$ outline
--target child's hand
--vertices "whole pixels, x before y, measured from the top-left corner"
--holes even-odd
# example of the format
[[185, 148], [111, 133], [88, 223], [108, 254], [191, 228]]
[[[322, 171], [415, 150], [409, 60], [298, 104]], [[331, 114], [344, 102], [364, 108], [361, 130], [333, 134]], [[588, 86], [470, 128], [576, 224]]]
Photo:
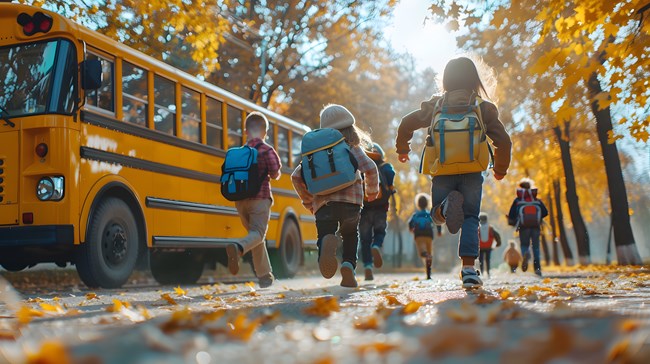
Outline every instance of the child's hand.
[[366, 195], [367, 201], [370, 202], [374, 201], [375, 200], [379, 197], [379, 192], [376, 193], [371, 195]]
[[405, 163], [410, 160], [410, 159], [407, 152], [406, 154], [398, 154], [398, 158], [399, 162], [404, 163]]
[[495, 179], [499, 181], [503, 179], [506, 176], [495, 172], [493, 174]]

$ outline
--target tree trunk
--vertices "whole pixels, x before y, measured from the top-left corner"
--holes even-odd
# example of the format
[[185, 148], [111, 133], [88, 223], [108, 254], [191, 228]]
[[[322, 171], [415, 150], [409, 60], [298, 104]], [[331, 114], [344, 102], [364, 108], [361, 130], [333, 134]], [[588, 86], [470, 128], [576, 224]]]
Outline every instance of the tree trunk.
[[578, 253], [579, 263], [585, 265], [590, 264], [590, 244], [589, 237], [584, 220], [581, 213], [576, 187], [575, 176], [571, 158], [570, 141], [570, 124], [565, 122], [564, 125], [564, 137], [559, 125], [553, 128], [559, 144], [561, 153], [561, 158], [565, 174], [566, 197], [575, 236]]
[[541, 247], [543, 252], [545, 264], [548, 266], [550, 263], [550, 259], [549, 248], [547, 242], [546, 235], [544, 230], [542, 227], [540, 236], [541, 242]]
[[[592, 111], [595, 115], [598, 138], [600, 143], [606, 171], [609, 192], [617, 259], [619, 265], [638, 265], [642, 264], [636, 245], [630, 221], [628, 199], [616, 143], [609, 143], [609, 133], [613, 131], [610, 108], [609, 107], [599, 110], [598, 102], [594, 100], [591, 105]], [[601, 86], [596, 73], [592, 73], [588, 83], [589, 91], [592, 97], [602, 92]]]
[[561, 203], [561, 190], [560, 181], [556, 179], [553, 183], [555, 199], [556, 207], [557, 225], [558, 225], [560, 245], [561, 245], [565, 259], [565, 264], [569, 266], [574, 265], [573, 255], [568, 244], [566, 233], [563, 222], [563, 215]]
[[549, 214], [549, 219], [551, 228], [552, 244], [552, 259], [555, 266], [560, 264], [559, 260], [558, 251], [558, 242], [556, 229], [554, 209], [552, 197], [550, 193], [547, 195]]

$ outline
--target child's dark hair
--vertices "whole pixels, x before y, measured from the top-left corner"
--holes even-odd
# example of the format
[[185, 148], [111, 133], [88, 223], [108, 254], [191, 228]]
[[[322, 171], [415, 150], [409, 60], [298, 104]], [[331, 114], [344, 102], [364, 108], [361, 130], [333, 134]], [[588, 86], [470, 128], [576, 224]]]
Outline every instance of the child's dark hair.
[[246, 118], [245, 123], [246, 130], [253, 129], [265, 132], [268, 128], [269, 123], [265, 115], [259, 112], [255, 111], [250, 113]]
[[443, 78], [443, 87], [444, 91], [465, 90], [473, 90], [477, 94], [481, 94], [481, 90], [484, 96], [487, 96], [487, 92], [481, 80], [476, 66], [472, 60], [466, 57], [459, 57], [449, 61], [444, 69]]
[[423, 193], [420, 193], [416, 198], [416, 203], [419, 209], [424, 210], [428, 208], [429, 206], [429, 199], [427, 195]]
[[519, 187], [525, 189], [531, 189], [533, 183], [531, 182], [533, 181], [527, 178], [523, 178], [519, 183]]

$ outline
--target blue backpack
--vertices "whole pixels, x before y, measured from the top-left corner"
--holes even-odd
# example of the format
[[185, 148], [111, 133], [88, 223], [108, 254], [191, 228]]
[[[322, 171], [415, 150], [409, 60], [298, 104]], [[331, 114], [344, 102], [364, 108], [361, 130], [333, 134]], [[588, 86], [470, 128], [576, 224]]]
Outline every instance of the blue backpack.
[[260, 191], [262, 179], [265, 174], [263, 174], [261, 179], [258, 169], [258, 149], [263, 143], [259, 143], [254, 148], [246, 145], [239, 147], [229, 149], [226, 154], [224, 162], [222, 165], [221, 186], [221, 193], [228, 201], [238, 201], [255, 196]]
[[434, 233], [433, 228], [433, 221], [431, 216], [429, 212], [425, 210], [420, 210], [415, 213], [411, 219], [410, 224], [410, 228], [413, 229], [414, 235], [415, 237], [422, 236], [433, 237]]
[[302, 175], [309, 192], [314, 195], [326, 195], [347, 187], [355, 183], [358, 177], [356, 172], [359, 165], [351, 153], [350, 149], [343, 136], [338, 130], [329, 128], [311, 130], [303, 136], [301, 148], [301, 155]]

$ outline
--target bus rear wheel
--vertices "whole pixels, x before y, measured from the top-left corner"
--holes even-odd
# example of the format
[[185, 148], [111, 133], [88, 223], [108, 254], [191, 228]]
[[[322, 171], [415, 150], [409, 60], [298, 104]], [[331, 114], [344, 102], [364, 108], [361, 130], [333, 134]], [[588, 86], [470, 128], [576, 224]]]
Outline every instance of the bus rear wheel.
[[193, 284], [197, 282], [203, 273], [204, 263], [201, 256], [190, 251], [182, 252], [174, 252], [152, 251], [150, 257], [150, 267], [152, 275], [157, 282], [162, 285], [177, 284]]
[[20, 262], [10, 262], [6, 262], [0, 263], [0, 267], [1, 266], [6, 270], [12, 272], [19, 272], [28, 267], [28, 264]]
[[125, 284], [135, 267], [138, 256], [139, 233], [134, 215], [128, 205], [118, 198], [110, 197], [101, 201], [92, 215], [86, 238], [86, 242], [81, 244], [77, 249], [75, 262], [77, 271], [82, 281], [89, 287], [118, 288]]
[[299, 269], [302, 262], [303, 256], [302, 242], [300, 237], [300, 233], [297, 224], [291, 220], [287, 220], [283, 227], [281, 238], [280, 247], [276, 249], [269, 249], [269, 254], [273, 269], [274, 274], [279, 278], [291, 278], [295, 276]]

